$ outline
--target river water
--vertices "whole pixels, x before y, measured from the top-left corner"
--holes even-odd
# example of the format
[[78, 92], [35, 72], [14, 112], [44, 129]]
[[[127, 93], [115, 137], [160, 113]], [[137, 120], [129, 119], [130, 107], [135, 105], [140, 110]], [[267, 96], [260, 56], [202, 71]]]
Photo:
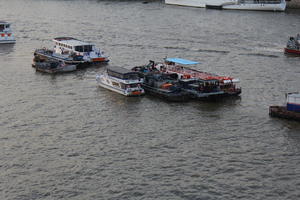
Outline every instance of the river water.
[[[0, 199], [6, 200], [59, 199], [85, 200], [104, 199], [114, 200], [125, 199], [165, 199], [169, 200], [222, 199], [300, 199], [300, 123], [272, 118], [268, 114], [268, 106], [284, 104], [286, 92], [300, 91], [300, 58], [283, 55], [283, 49], [289, 36], [299, 33], [300, 11], [290, 10], [282, 13], [247, 11], [224, 11], [172, 6], [165, 5], [159, 1], [144, 3], [140, 1], [110, 1], [12, 0], [8, 1], [0, 0], [1, 19], [11, 22], [17, 41], [16, 45], [0, 45], [0, 52], [0, 188]], [[147, 95], [140, 98], [127, 98], [96, 86], [95, 76], [107, 66], [93, 67], [62, 75], [49, 75], [36, 72], [31, 66], [34, 48], [53, 46], [51, 39], [59, 36], [70, 36], [94, 43], [110, 56], [110, 65], [129, 68], [147, 63], [149, 59], [160, 61], [165, 57], [178, 57], [200, 61], [196, 69], [240, 78], [243, 91], [240, 98], [213, 102], [170, 103]]]

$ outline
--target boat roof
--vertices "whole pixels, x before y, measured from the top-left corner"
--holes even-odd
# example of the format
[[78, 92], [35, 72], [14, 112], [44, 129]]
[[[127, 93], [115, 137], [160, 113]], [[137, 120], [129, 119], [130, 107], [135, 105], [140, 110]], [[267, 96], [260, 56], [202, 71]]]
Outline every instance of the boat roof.
[[200, 63], [196, 61], [186, 60], [188, 59], [176, 58], [166, 58], [166, 61], [172, 62], [180, 64], [189, 65], [195, 64], [199, 64]]
[[5, 21], [0, 21], [0, 24], [11, 24]]
[[119, 74], [127, 74], [132, 73], [136, 74], [138, 73], [125, 68], [116, 66], [110, 66], [106, 69], [109, 71], [111, 71], [115, 72]]
[[300, 98], [300, 93], [290, 93], [289, 92], [288, 97]]
[[53, 39], [53, 41], [58, 42], [71, 46], [77, 46], [92, 45], [91, 43], [85, 42], [72, 37], [57, 37]]

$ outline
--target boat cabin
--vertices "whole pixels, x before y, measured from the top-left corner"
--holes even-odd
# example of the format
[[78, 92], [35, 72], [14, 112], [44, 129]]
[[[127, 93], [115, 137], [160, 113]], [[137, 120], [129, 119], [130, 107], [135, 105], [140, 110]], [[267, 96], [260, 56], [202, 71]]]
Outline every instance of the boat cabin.
[[139, 73], [137, 72], [135, 72], [125, 68], [114, 66], [110, 66], [112, 67], [107, 68], [107, 74], [112, 77], [119, 78], [117, 79], [130, 80], [138, 80], [139, 78]]
[[70, 37], [57, 37], [59, 38], [54, 38], [53, 41], [55, 42], [55, 46], [54, 47], [55, 53], [62, 54], [70, 54], [74, 53], [77, 55], [82, 55], [87, 54], [91, 52], [96, 50], [94, 45], [86, 42], [81, 41], [77, 39]]
[[215, 80], [211, 79], [212, 80], [193, 79], [182, 79], [179, 81], [183, 88], [197, 90], [204, 92], [208, 92], [219, 91], [220, 89], [220, 84], [219, 80]]
[[10, 31], [10, 24], [4, 21], [0, 21], [0, 32], [3, 32]]
[[287, 94], [286, 98], [287, 102], [287, 110], [289, 111], [300, 112], [300, 93], [291, 93]]
[[11, 29], [10, 30], [10, 25], [9, 23], [4, 21], [0, 21], [0, 43], [3, 44], [15, 43], [15, 39]]

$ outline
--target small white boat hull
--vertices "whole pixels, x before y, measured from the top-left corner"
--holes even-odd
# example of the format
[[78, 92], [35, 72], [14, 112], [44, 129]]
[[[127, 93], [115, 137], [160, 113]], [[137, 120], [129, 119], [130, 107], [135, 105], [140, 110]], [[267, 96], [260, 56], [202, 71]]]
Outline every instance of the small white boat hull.
[[0, 40], [0, 44], [12, 44], [16, 43], [16, 40]]
[[266, 11], [284, 11], [286, 7], [286, 3], [282, 3], [280, 4], [243, 4], [231, 5], [227, 5], [223, 6], [223, 9], [228, 9], [245, 10], [249, 10]]
[[185, 6], [198, 7], [202, 8], [209, 7], [218, 7], [224, 9], [248, 10], [269, 11], [284, 11], [286, 7], [286, 3], [287, 2], [283, 1], [280, 3], [266, 3], [268, 4], [260, 3], [241, 3], [240, 4], [238, 0], [165, 0], [165, 4], [178, 5]]
[[206, 4], [206, 2], [202, 0], [203, 1], [199, 0], [201, 1], [197, 0], [165, 0], [165, 4], [176, 5], [184, 6], [197, 7], [205, 8]]

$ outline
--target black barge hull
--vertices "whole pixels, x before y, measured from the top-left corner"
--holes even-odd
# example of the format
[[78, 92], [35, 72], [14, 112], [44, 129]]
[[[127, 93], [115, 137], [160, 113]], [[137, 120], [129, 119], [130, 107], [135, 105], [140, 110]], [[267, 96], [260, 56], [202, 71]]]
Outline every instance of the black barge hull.
[[190, 95], [187, 93], [182, 91], [180, 92], [164, 92], [156, 88], [154, 88], [150, 86], [143, 84], [142, 85], [143, 89], [145, 90], [146, 94], [150, 94], [150, 95], [159, 97], [160, 98], [168, 101], [177, 102], [184, 102], [189, 100], [190, 99]]
[[285, 106], [270, 106], [269, 109], [269, 115], [272, 117], [276, 117], [288, 119], [293, 120], [300, 121], [300, 113], [290, 111], [289, 112]]

